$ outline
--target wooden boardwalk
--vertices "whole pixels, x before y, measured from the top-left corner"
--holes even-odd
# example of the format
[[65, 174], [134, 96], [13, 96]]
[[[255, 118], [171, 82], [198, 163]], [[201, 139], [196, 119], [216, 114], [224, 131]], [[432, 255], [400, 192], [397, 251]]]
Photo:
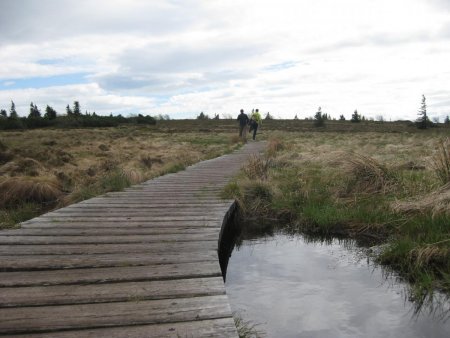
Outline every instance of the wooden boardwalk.
[[166, 175], [129, 188], [122, 192], [111, 193], [60, 209], [23, 223], [21, 229], [0, 231], [0, 335], [33, 337], [237, 337], [218, 261], [218, 241], [225, 221], [234, 205], [233, 201], [220, 199], [218, 193], [252, 153], [259, 153], [264, 145], [258, 142], [248, 144], [235, 153], [199, 163], [182, 172]]

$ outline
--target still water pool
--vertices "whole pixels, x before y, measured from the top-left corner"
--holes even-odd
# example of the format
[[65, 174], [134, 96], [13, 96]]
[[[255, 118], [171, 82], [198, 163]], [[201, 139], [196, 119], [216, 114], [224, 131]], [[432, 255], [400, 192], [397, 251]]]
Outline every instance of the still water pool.
[[243, 241], [239, 248], [235, 248], [229, 260], [226, 278], [226, 288], [232, 309], [240, 314], [245, 321], [250, 321], [268, 337], [318, 337], [322, 338], [353, 337], [411, 338], [416, 337], [450, 337], [450, 320], [445, 321], [425, 311], [414, 317], [414, 305], [405, 298], [405, 285], [397, 281], [394, 276], [387, 277], [385, 273], [353, 245], [335, 240], [330, 243], [308, 243], [303, 237], [278, 234], [272, 237]]

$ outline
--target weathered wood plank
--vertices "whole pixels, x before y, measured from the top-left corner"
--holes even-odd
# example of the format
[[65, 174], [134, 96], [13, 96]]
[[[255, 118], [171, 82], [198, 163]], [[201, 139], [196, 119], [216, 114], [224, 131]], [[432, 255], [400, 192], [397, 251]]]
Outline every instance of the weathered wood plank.
[[198, 222], [207, 221], [219, 221], [223, 218], [219, 214], [215, 214], [209, 215], [204, 216], [169, 216], [171, 215], [163, 216], [155, 216], [151, 217], [139, 216], [115, 217], [82, 216], [76, 217], [60, 215], [54, 217], [40, 216], [39, 220], [43, 222], [56, 222], [60, 221], [69, 222], [85, 221], [96, 222], [101, 221], [116, 222], [125, 222], [130, 220], [139, 221], [167, 221], [200, 221]]
[[200, 320], [185, 322], [176, 322], [164, 324], [138, 325], [133, 326], [93, 329], [68, 331], [48, 332], [42, 334], [14, 335], [15, 338], [27, 337], [32, 338], [121, 338], [125, 337], [130, 338], [165, 338], [196, 337], [208, 338], [209, 337], [216, 337], [226, 338], [237, 337], [235, 324], [232, 318], [224, 318], [209, 320]]
[[128, 227], [126, 228], [118, 226], [106, 229], [92, 227], [86, 228], [71, 228], [67, 227], [61, 228], [62, 227], [54, 228], [39, 227], [12, 229], [6, 230], [0, 233], [0, 236], [67, 236], [118, 235], [149, 235], [172, 234], [217, 234], [217, 230], [216, 227], [192, 227], [187, 226], [183, 227], [182, 226], [174, 227], [155, 226], [151, 227]]
[[0, 332], [8, 334], [13, 333], [40, 332], [44, 331], [106, 327], [145, 324], [167, 323], [181, 321], [189, 321], [229, 317], [231, 312], [226, 295], [216, 295], [203, 297], [124, 302], [91, 304], [51, 306], [45, 306], [39, 307], [38, 312], [35, 307], [7, 308], [0, 309]]
[[1, 289], [0, 307], [38, 306], [49, 305], [60, 305], [115, 302], [151, 300], [170, 298], [170, 299], [217, 295], [221, 295], [226, 294], [222, 277], [212, 277], [210, 278], [180, 279], [173, 280], [157, 281], [131, 282], [94, 285], [69, 285], [30, 287], [19, 287], [5, 288]]
[[0, 245], [0, 255], [59, 255], [88, 254], [132, 253], [157, 253], [172, 252], [176, 251], [180, 252], [199, 251], [206, 250], [208, 251], [217, 250], [217, 240], [211, 241], [170, 242], [154, 243], [148, 246], [148, 243], [116, 244], [63, 244], [41, 245]]
[[210, 227], [221, 227], [222, 223], [222, 220], [194, 221], [172, 220], [174, 221], [157, 221], [153, 220], [143, 221], [142, 220], [138, 221], [131, 220], [114, 222], [115, 221], [73, 221], [69, 222], [59, 221], [51, 221], [38, 219], [34, 219], [20, 224], [22, 228], [61, 228], [65, 227], [70, 228], [116, 228], [119, 226], [125, 228], [133, 228], [138, 227], [142, 228], [165, 227], [177, 227], [184, 226], [205, 228]]
[[198, 241], [206, 241], [217, 240], [217, 234], [212, 232], [204, 231], [207, 233], [201, 234], [165, 234], [143, 235], [119, 235], [115, 236], [111, 235], [99, 236], [21, 236], [6, 236], [0, 235], [0, 244], [14, 244], [18, 245], [37, 244], [59, 244], [100, 243], [142, 243], [165, 242], [175, 242]]
[[0, 287], [28, 286], [75, 284], [112, 283], [131, 281], [160, 280], [221, 276], [221, 272], [218, 260], [201, 262], [201, 264], [195, 263], [162, 264], [157, 266], [137, 266], [82, 269], [39, 271], [0, 272]]
[[72, 269], [81, 268], [111, 267], [153, 265], [189, 262], [196, 262], [217, 261], [217, 250], [204, 251], [184, 252], [147, 253], [131, 253], [87, 255], [41, 255], [37, 256], [33, 255], [23, 256], [0, 256], [0, 271], [16, 271], [23, 270], [27, 271], [38, 270]]
[[221, 272], [217, 257], [217, 240], [221, 235], [226, 216], [234, 207], [234, 201], [220, 199], [219, 194], [222, 188], [241, 166], [247, 154], [260, 150], [259, 144], [251, 143], [236, 153], [188, 167], [184, 172], [168, 175], [128, 188], [121, 192], [114, 192], [61, 209], [23, 223], [22, 229], [0, 232], [0, 330], [0, 334], [19, 334], [23, 336], [68, 337], [119, 337], [206, 336], [237, 337], [221, 276]]

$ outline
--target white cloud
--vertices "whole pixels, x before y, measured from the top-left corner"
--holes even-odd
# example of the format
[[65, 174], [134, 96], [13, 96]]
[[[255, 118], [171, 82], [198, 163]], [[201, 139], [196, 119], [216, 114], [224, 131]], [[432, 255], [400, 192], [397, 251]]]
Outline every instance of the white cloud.
[[[311, 116], [319, 106], [336, 117], [342, 113], [348, 116], [356, 109], [365, 115], [415, 119], [422, 93], [427, 95], [430, 109], [443, 116], [450, 113], [447, 95], [436, 97], [430, 93], [450, 88], [450, 49], [446, 43], [450, 34], [446, 0], [380, 0], [376, 1], [364, 0], [271, 1], [267, 0], [161, 1], [126, 0], [108, 1], [5, 0], [0, 3], [0, 59], [2, 63], [0, 70], [0, 106], [9, 106], [10, 98], [26, 110], [30, 101], [62, 107], [76, 99], [89, 109], [104, 113], [131, 111], [168, 114], [181, 117], [194, 117], [201, 111], [235, 113], [242, 107], [249, 109], [258, 107], [264, 112], [270, 111], [283, 117]], [[30, 78], [87, 73], [88, 84], [37, 87]], [[22, 87], [14, 89], [6, 83], [18, 86], [22, 82]]]

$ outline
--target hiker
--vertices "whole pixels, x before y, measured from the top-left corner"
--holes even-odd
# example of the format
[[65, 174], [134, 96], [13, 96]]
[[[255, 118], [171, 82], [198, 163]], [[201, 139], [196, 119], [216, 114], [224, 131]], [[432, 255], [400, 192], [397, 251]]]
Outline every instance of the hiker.
[[257, 109], [252, 113], [251, 118], [249, 123], [250, 127], [249, 132], [253, 131], [253, 140], [255, 140], [258, 127], [261, 123], [262, 121], [261, 116], [258, 109]]
[[238, 115], [237, 119], [239, 122], [239, 136], [245, 139], [246, 139], [247, 126], [249, 121], [249, 119], [247, 115], [245, 114], [243, 109], [241, 109], [240, 112], [239, 117]]

